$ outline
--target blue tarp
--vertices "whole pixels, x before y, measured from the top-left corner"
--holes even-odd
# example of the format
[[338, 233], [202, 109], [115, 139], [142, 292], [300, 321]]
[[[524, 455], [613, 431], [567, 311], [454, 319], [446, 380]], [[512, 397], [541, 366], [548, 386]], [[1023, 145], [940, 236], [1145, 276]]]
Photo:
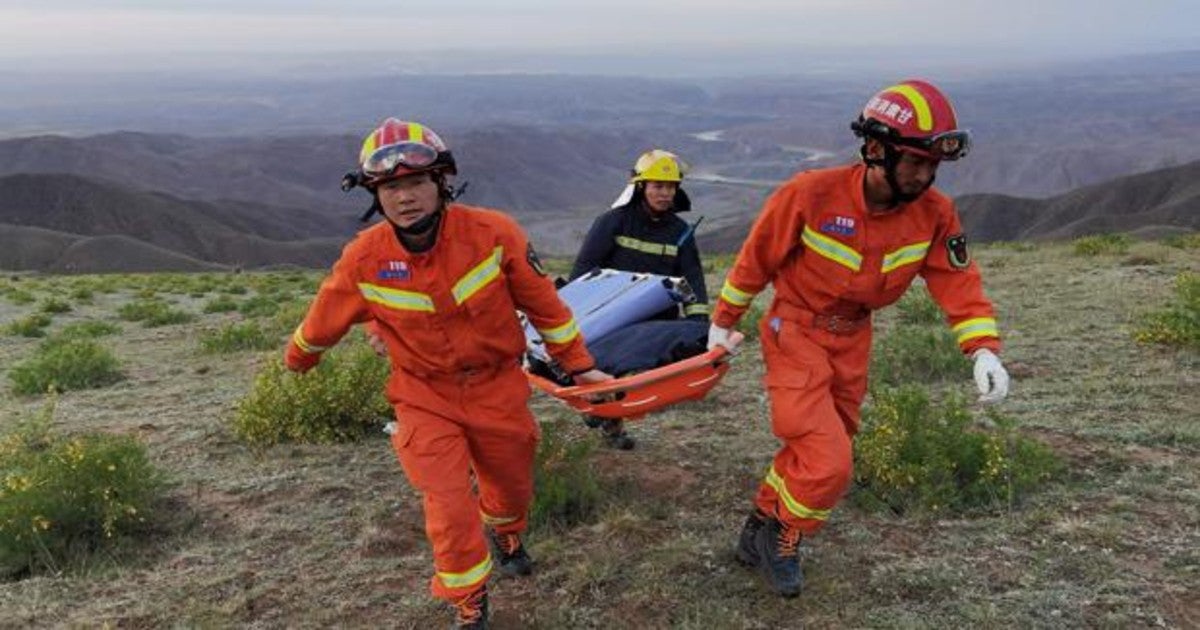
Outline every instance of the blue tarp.
[[[708, 326], [706, 322], [679, 320], [649, 320], [677, 303], [692, 301], [694, 297], [684, 281], [662, 275], [618, 271], [604, 269], [591, 272], [562, 287], [559, 294], [572, 311], [599, 369], [615, 375], [620, 375], [654, 368], [704, 352]], [[525, 329], [532, 367], [545, 376], [553, 376], [547, 365], [552, 362], [537, 331], [527, 321]]]

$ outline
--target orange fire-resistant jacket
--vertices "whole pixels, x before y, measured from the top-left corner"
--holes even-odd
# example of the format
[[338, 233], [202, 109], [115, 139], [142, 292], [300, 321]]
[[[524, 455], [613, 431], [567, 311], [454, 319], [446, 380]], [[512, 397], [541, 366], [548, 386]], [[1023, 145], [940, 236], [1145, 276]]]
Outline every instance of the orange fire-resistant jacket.
[[467, 375], [514, 367], [525, 350], [525, 337], [515, 309], [524, 311], [545, 340], [550, 353], [570, 372], [582, 372], [594, 365], [570, 310], [561, 302], [551, 281], [545, 277], [523, 231], [513, 219], [500, 212], [453, 203], [446, 209], [435, 244], [427, 253], [411, 254], [401, 245], [392, 226], [384, 221], [363, 231], [347, 246], [322, 285], [302, 324], [294, 333], [288, 351], [289, 362], [308, 359], [335, 344], [354, 323], [375, 320], [375, 329], [387, 345], [394, 370], [388, 386], [389, 399], [419, 405], [430, 390], [421, 382], [457, 379]]
[[896, 212], [868, 213], [863, 191], [864, 164], [801, 172], [769, 197], [724, 284], [713, 319], [715, 325], [730, 328], [738, 321], [755, 295], [773, 281], [776, 294], [772, 312], [786, 319], [794, 312], [855, 318], [899, 300], [918, 273], [923, 277], [933, 298], [943, 308], [963, 353], [986, 347], [998, 352], [1000, 343], [993, 307], [984, 294], [977, 265], [969, 259], [961, 226], [952, 201], [934, 188]]

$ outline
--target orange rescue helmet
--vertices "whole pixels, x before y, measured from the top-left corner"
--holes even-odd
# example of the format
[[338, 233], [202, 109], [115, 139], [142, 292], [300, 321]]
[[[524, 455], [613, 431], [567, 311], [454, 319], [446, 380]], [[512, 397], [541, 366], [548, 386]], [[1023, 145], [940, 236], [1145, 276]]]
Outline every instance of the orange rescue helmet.
[[453, 174], [457, 172], [454, 157], [442, 139], [431, 129], [419, 123], [389, 118], [367, 135], [363, 142], [359, 156], [359, 184], [371, 188], [385, 181], [413, 173], [432, 171]]
[[956, 113], [948, 98], [931, 83], [916, 79], [903, 81], [879, 91], [866, 104], [858, 118], [851, 123], [851, 128], [859, 137], [876, 139], [903, 152], [908, 152], [939, 160], [957, 160], [967, 155], [971, 142], [970, 131], [959, 128]]

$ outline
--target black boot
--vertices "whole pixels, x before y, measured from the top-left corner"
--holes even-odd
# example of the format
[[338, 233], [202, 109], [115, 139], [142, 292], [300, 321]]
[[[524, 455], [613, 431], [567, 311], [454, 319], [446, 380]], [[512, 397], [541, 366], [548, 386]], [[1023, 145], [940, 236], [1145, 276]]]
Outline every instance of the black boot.
[[583, 421], [587, 427], [593, 429], [600, 428], [606, 419], [598, 416], [590, 415], [583, 415]]
[[488, 527], [488, 536], [491, 548], [498, 561], [498, 567], [501, 573], [510, 577], [531, 575], [533, 566], [533, 561], [525, 550], [519, 534], [501, 534]]
[[485, 630], [488, 626], [487, 620], [488, 616], [488, 601], [486, 584], [462, 599], [454, 603], [456, 614], [455, 623], [451, 626], [451, 630], [460, 629]]
[[785, 597], [796, 597], [800, 592], [803, 582], [803, 576], [799, 562], [798, 549], [802, 533], [797, 529], [788, 527], [776, 519], [770, 518], [760, 527], [755, 536], [755, 549], [758, 553], [759, 559], [758, 565], [775, 591]]
[[739, 562], [746, 566], [756, 566], [760, 559], [758, 551], [755, 547], [757, 534], [770, 517], [756, 507], [747, 517], [739, 537], [736, 549], [736, 556]]
[[617, 420], [605, 419], [601, 425], [601, 430], [604, 436], [605, 443], [610, 447], [620, 450], [631, 450], [635, 447], [636, 441], [625, 431], [621, 420]]

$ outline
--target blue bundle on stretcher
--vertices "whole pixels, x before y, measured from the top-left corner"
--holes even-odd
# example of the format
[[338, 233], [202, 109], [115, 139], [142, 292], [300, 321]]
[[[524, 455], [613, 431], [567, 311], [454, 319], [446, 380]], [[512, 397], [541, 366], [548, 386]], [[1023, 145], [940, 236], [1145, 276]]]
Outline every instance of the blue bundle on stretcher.
[[[560, 289], [558, 294], [571, 309], [582, 334], [600, 369], [616, 375], [649, 369], [704, 352], [708, 323], [683, 320], [662, 320], [657, 317], [679, 304], [694, 301], [695, 297], [685, 280], [661, 275], [597, 269], [578, 278]], [[526, 321], [525, 330], [531, 367], [544, 375], [553, 364], [537, 331]], [[564, 381], [562, 374], [552, 374], [560, 381]]]

